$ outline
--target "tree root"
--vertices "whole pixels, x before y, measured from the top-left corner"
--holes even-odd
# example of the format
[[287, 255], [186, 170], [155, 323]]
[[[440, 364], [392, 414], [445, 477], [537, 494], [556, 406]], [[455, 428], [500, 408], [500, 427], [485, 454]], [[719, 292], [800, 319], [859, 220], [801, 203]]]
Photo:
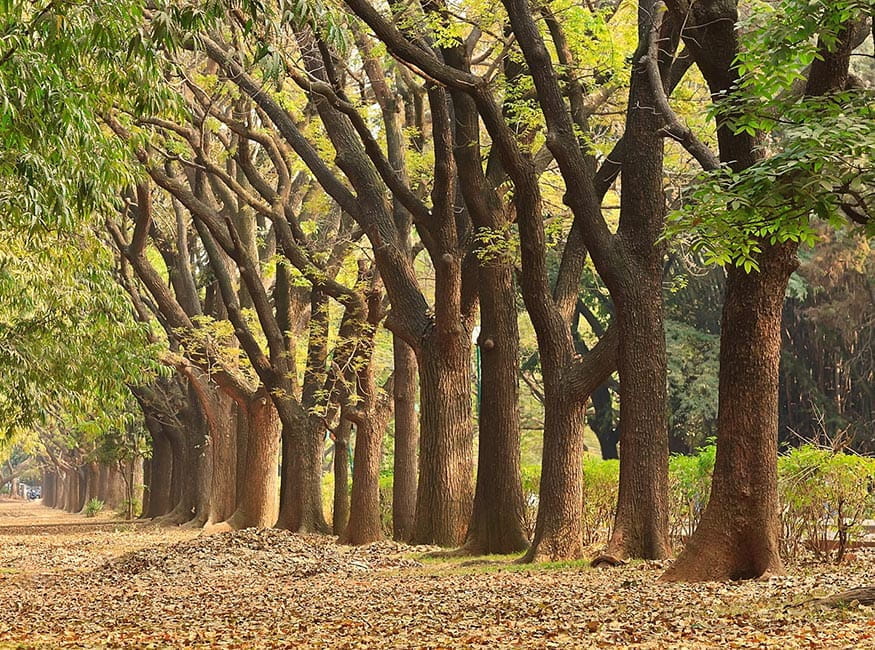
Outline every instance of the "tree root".
[[825, 607], [843, 607], [851, 605], [855, 603], [860, 605], [869, 606], [875, 605], [875, 585], [855, 588], [826, 597], [808, 599], [795, 604], [786, 605], [785, 610], [811, 605]]

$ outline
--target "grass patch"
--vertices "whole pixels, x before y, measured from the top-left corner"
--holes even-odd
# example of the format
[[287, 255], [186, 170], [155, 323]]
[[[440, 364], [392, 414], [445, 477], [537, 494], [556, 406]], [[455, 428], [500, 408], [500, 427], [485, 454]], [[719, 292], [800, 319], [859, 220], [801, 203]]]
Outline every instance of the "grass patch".
[[586, 557], [575, 560], [558, 561], [552, 562], [518, 563], [517, 561], [521, 554], [447, 557], [434, 556], [429, 553], [415, 553], [410, 555], [411, 559], [417, 560], [423, 564], [423, 571], [435, 575], [473, 575], [506, 572], [534, 573], [569, 570], [591, 570], [589, 564], [590, 560]]

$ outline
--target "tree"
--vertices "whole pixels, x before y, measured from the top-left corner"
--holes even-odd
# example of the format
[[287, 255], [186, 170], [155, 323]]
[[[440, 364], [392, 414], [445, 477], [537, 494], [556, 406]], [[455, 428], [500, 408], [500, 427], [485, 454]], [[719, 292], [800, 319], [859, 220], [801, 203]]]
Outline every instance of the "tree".
[[[815, 209], [804, 194], [785, 211], [768, 211], [757, 205], [756, 194], [744, 180], [754, 178], [761, 182], [770, 162], [757, 127], [738, 116], [740, 108], [732, 100], [745, 91], [735, 3], [720, 0], [688, 6], [672, 3], [672, 12], [686, 17], [685, 37], [717, 103], [727, 108], [718, 121], [719, 160], [729, 168], [729, 179], [741, 181], [736, 188], [746, 205], [760, 208], [752, 214], [744, 209], [728, 220], [750, 239], [738, 265], [729, 266], [722, 317], [717, 455], [710, 498], [700, 523], [682, 554], [664, 576], [666, 580], [750, 579], [783, 570], [778, 550], [780, 532], [776, 472], [778, 375], [781, 335], [781, 312], [788, 280], [796, 265], [796, 252], [807, 216]], [[797, 100], [809, 120], [817, 121], [810, 108], [841, 100], [848, 81], [849, 55], [859, 42], [853, 37], [862, 7], [854, 3], [825, 7], [814, 16], [789, 2], [786, 34], [776, 29], [778, 45], [785, 47], [817, 37], [801, 98]], [[766, 173], [771, 193], [783, 191], [782, 178]], [[720, 166], [712, 154], [703, 155], [707, 169], [715, 173]], [[785, 147], [792, 151], [792, 130]], [[830, 185], [827, 191], [841, 193], [841, 188]]]

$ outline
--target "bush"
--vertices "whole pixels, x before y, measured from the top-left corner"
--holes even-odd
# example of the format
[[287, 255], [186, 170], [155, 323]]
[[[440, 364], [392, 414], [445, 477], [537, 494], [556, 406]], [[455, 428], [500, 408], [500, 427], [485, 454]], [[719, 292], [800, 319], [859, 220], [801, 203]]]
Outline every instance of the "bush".
[[802, 446], [779, 458], [779, 487], [782, 510], [782, 553], [794, 557], [802, 545], [812, 551], [821, 559], [832, 559], [840, 563], [852, 539], [860, 533], [860, 528], [864, 519], [875, 517], [875, 494], [872, 489], [875, 478], [875, 459], [839, 453], [810, 446]]
[[94, 517], [103, 509], [104, 505], [103, 501], [95, 498], [91, 498], [86, 504], [84, 509], [84, 513], [86, 517]]
[[708, 445], [692, 456], [675, 455], [670, 458], [669, 467], [670, 510], [669, 514], [670, 532], [671, 538], [677, 542], [682, 543], [684, 539], [691, 535], [697, 526], [708, 500], [716, 452], [715, 445]]
[[619, 470], [619, 460], [603, 460], [587, 455], [583, 464], [583, 543], [587, 545], [594, 544], [601, 540], [607, 541], [611, 528], [618, 496]]
[[384, 535], [390, 540], [393, 536], [393, 522], [392, 518], [393, 498], [393, 474], [391, 470], [383, 470], [380, 474], [379, 481], [380, 503], [380, 513], [381, 525]]
[[529, 539], [532, 539], [536, 522], [536, 518], [539, 499], [538, 499], [540, 480], [540, 465], [522, 465], [521, 472], [522, 486], [525, 506], [524, 515], [524, 527]]

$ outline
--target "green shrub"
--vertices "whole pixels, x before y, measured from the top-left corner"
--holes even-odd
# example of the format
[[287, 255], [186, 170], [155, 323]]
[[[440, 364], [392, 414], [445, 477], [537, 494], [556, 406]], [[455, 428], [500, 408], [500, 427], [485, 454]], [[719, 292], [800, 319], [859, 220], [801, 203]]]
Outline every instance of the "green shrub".
[[392, 518], [393, 498], [393, 475], [392, 470], [383, 470], [380, 474], [379, 481], [380, 503], [380, 516], [382, 529], [384, 534], [387, 538], [391, 539], [393, 535], [393, 522]]
[[583, 543], [587, 545], [607, 540], [610, 533], [618, 496], [619, 470], [619, 460], [603, 460], [587, 455], [583, 464]]
[[104, 505], [103, 501], [95, 498], [91, 498], [86, 504], [84, 509], [84, 513], [86, 517], [94, 517], [103, 509]]
[[533, 536], [536, 520], [540, 480], [540, 465], [522, 465], [521, 472], [522, 486], [525, 506], [524, 515], [524, 527], [529, 539]]
[[692, 456], [674, 455], [669, 460], [669, 473], [670, 505], [669, 512], [670, 534], [673, 540], [680, 542], [691, 534], [697, 526], [708, 500], [712, 475], [717, 448], [713, 445], [708, 445]]
[[803, 544], [820, 558], [841, 561], [849, 544], [859, 532], [863, 520], [875, 517], [875, 495], [872, 490], [875, 477], [875, 459], [840, 453], [811, 446], [801, 446], [778, 458], [779, 486], [782, 511], [782, 550], [785, 555], [795, 556]]

